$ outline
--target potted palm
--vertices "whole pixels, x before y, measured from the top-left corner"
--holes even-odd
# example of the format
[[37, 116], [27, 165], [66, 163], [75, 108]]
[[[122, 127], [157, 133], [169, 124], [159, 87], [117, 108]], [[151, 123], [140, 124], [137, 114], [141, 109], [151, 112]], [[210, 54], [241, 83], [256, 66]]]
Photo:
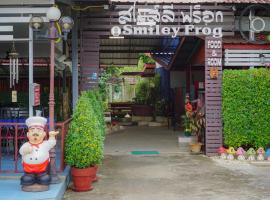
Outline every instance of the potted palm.
[[73, 181], [73, 189], [76, 191], [87, 191], [92, 189], [92, 181], [96, 178], [97, 165], [100, 164], [103, 158], [104, 129], [103, 122], [101, 121], [105, 119], [100, 117], [103, 112], [101, 108], [97, 106], [98, 101], [92, 100], [97, 97], [92, 90], [88, 92], [84, 92], [79, 98], [73, 115], [71, 124], [65, 141], [65, 160], [67, 164], [71, 166], [71, 173]]

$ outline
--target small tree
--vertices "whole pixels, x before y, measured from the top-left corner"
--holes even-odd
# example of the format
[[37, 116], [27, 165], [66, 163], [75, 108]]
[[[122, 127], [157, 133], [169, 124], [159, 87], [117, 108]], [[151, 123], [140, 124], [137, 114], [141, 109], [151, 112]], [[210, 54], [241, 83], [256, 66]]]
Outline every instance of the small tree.
[[72, 120], [65, 142], [65, 160], [67, 164], [73, 167], [80, 168], [85, 168], [99, 164], [100, 164], [103, 158], [104, 128], [102, 125], [102, 119], [100, 118], [102, 110], [97, 108], [95, 104], [94, 98], [92, 92], [83, 92], [78, 101], [73, 115]]

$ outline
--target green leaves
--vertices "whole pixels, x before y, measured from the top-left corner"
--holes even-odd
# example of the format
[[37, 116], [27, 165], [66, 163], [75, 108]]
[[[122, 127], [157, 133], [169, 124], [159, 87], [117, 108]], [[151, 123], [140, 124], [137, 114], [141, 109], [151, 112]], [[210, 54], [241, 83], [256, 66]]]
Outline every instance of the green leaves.
[[141, 81], [136, 84], [136, 90], [135, 103], [140, 104], [155, 106], [156, 103], [161, 100], [160, 93], [160, 77], [159, 75], [155, 75], [155, 77], [142, 79]]
[[101, 97], [98, 91], [92, 90], [93, 91], [83, 92], [78, 101], [73, 115], [72, 120], [65, 142], [65, 159], [66, 163], [72, 166], [79, 168], [84, 168], [98, 164], [100, 164], [103, 158], [103, 151], [105, 132], [105, 124], [103, 114], [103, 109], [102, 104]]
[[264, 147], [270, 143], [270, 128], [269, 124], [270, 118], [270, 71], [266, 69], [252, 69], [248, 70], [224, 70], [223, 75], [222, 99], [223, 99], [222, 107], [224, 127], [224, 141], [226, 145], [237, 147], [241, 146]]

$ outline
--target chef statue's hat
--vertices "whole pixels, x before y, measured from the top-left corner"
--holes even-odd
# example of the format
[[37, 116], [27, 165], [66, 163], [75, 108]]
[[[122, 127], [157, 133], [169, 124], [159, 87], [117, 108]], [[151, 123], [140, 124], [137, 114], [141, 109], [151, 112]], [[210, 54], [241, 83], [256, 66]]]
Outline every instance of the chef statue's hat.
[[47, 119], [38, 115], [42, 114], [41, 113], [37, 111], [37, 116], [32, 116], [26, 119], [26, 124], [28, 127], [29, 128], [33, 126], [38, 126], [44, 128], [45, 128], [46, 122], [47, 124]]

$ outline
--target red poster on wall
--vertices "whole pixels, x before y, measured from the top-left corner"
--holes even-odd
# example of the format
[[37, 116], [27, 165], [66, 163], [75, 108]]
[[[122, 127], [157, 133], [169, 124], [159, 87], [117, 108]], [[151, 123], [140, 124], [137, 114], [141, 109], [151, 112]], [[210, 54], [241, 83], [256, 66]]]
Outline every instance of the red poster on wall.
[[33, 94], [32, 98], [33, 96], [32, 100], [32, 104], [33, 106], [37, 106], [40, 105], [40, 84], [34, 83], [32, 89], [32, 94]]

